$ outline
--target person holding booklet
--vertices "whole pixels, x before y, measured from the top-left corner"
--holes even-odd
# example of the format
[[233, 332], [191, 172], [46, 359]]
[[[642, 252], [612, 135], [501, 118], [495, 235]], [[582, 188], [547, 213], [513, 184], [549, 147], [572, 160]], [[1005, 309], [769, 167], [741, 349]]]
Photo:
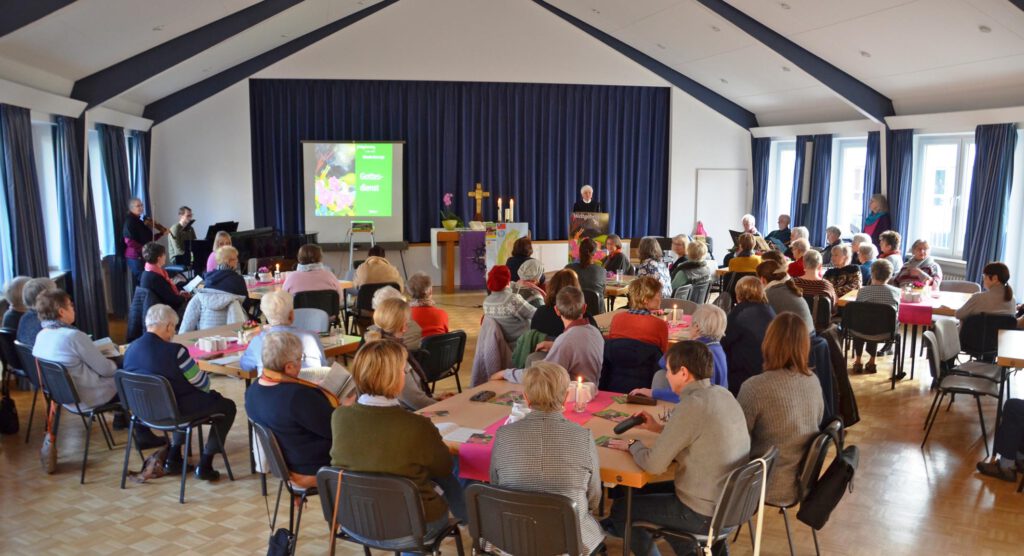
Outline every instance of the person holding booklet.
[[299, 338], [303, 346], [302, 368], [327, 366], [328, 362], [321, 343], [317, 335], [293, 326], [294, 320], [294, 301], [292, 295], [282, 290], [278, 290], [264, 295], [261, 300], [260, 308], [267, 320], [267, 324], [259, 335], [252, 338], [240, 360], [240, 365], [243, 370], [249, 371], [258, 369], [262, 371], [263, 366], [262, 355], [264, 335], [273, 332], [287, 332]]

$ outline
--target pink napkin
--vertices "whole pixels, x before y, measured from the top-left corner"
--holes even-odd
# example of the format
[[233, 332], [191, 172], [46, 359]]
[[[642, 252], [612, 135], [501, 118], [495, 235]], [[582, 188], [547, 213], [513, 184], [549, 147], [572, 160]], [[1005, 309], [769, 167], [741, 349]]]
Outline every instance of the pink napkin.
[[274, 285], [276, 282], [272, 280], [273, 281], [261, 281], [253, 283], [251, 287], [262, 287]]
[[586, 411], [582, 413], [575, 412], [571, 403], [567, 405], [564, 415], [567, 419], [578, 424], [583, 425], [591, 419], [594, 413], [606, 409], [614, 401], [612, 396], [621, 395], [618, 393], [599, 391], [597, 395], [587, 404]]
[[933, 308], [930, 304], [901, 302], [899, 305], [898, 316], [899, 322], [903, 324], [916, 325], [931, 325], [932, 321], [932, 312]]
[[[674, 323], [667, 321], [670, 336], [689, 328], [692, 323], [692, 315], [680, 315], [678, 322]], [[669, 319], [671, 319], [671, 309], [668, 310]]]

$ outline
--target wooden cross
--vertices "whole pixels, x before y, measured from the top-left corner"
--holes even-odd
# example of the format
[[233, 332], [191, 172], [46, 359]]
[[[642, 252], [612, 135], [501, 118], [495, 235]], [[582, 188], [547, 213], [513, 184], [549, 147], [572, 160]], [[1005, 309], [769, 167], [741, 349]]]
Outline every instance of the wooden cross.
[[482, 190], [482, 184], [477, 183], [474, 191], [468, 193], [468, 196], [475, 199], [476, 204], [475, 209], [475, 213], [473, 219], [475, 221], [483, 221], [482, 210], [482, 202], [484, 198], [490, 197], [490, 193]]

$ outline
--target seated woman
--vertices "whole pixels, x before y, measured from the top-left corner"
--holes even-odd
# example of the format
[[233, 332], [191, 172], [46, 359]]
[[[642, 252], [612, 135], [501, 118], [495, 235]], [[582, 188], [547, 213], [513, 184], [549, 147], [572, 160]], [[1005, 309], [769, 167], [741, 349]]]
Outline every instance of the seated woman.
[[[534, 251], [532, 245], [532, 240], [528, 237], [522, 237], [515, 241], [513, 245], [511, 256], [507, 259], [505, 264], [508, 268], [513, 282], [521, 280], [519, 270], [522, 264], [529, 260], [534, 260], [532, 257]], [[545, 279], [542, 273], [539, 283], [543, 284]]]
[[894, 276], [893, 280], [895, 287], [901, 287], [906, 284], [930, 284], [933, 289], [939, 289], [942, 278], [942, 268], [930, 255], [930, 247], [926, 239], [918, 239], [911, 246], [912, 256]]
[[862, 233], [858, 233], [853, 235], [851, 242], [851, 251], [853, 259], [851, 263], [859, 265], [863, 264], [859, 257], [860, 247], [865, 244], [871, 244], [872, 242], [871, 238], [868, 234]]
[[[408, 304], [402, 298], [388, 298], [381, 301], [373, 314], [374, 325], [369, 327], [364, 337], [366, 343], [384, 340], [399, 343], [405, 348], [402, 338], [410, 321]], [[407, 358], [404, 384], [397, 397], [403, 406], [413, 411], [421, 409], [436, 402], [431, 396], [425, 375], [418, 361], [410, 352], [406, 350]]]
[[606, 283], [606, 271], [601, 265], [594, 262], [593, 258], [598, 248], [596, 242], [590, 238], [585, 238], [580, 242], [579, 249], [580, 261], [568, 264], [565, 268], [575, 271], [579, 281], [581, 289], [597, 294], [599, 303], [603, 303]]
[[145, 265], [131, 303], [127, 323], [126, 341], [130, 342], [141, 336], [144, 332], [144, 322], [145, 314], [151, 306], [158, 304], [168, 305], [176, 311], [180, 311], [189, 298], [189, 293], [180, 291], [164, 269], [167, 261], [166, 248], [160, 244], [153, 241], [145, 245], [142, 250], [142, 259]]
[[900, 271], [902, 268], [904, 260], [900, 250], [901, 246], [901, 237], [896, 231], [890, 230], [880, 234], [878, 247], [880, 252], [879, 258], [885, 259], [889, 261], [893, 269], [894, 274]]
[[411, 319], [420, 327], [423, 338], [448, 333], [449, 329], [449, 318], [447, 313], [442, 309], [436, 307], [432, 295], [433, 290], [431, 278], [426, 273], [418, 272], [410, 277], [406, 287], [411, 298]]
[[217, 232], [214, 239], [211, 253], [208, 257], [206, 264], [206, 272], [210, 272], [216, 270], [218, 263], [217, 264], [216, 254], [221, 247], [232, 245], [232, 239], [230, 233], [222, 230]]
[[512, 285], [513, 291], [531, 305], [537, 308], [543, 307], [546, 291], [539, 285], [544, 275], [544, 269], [540, 261], [534, 259], [530, 259], [522, 263], [519, 269], [519, 273], [520, 279]]
[[[146, 315], [145, 323], [147, 332], [130, 344], [124, 356], [123, 369], [133, 372], [164, 377], [171, 385], [180, 415], [195, 418], [205, 415], [221, 414], [212, 422], [217, 434], [210, 432], [195, 472], [197, 478], [210, 481], [218, 480], [220, 473], [212, 467], [213, 457], [224, 449], [221, 440], [226, 440], [236, 415], [236, 404], [210, 388], [209, 376], [202, 371], [184, 346], [172, 342], [178, 321], [178, 314], [167, 305], [158, 304], [150, 308]], [[171, 474], [180, 474], [184, 463], [182, 447], [185, 439], [184, 433], [173, 433], [164, 471]]]
[[764, 454], [774, 445], [779, 452], [767, 484], [765, 502], [775, 505], [790, 505], [799, 501], [798, 489], [800, 468], [811, 439], [818, 433], [824, 412], [821, 385], [817, 377], [808, 367], [810, 340], [805, 323], [793, 313], [782, 313], [776, 317], [768, 327], [761, 349], [764, 361], [764, 372], [745, 381], [737, 398], [746, 418], [747, 428], [751, 437], [751, 454]]
[[676, 258], [669, 267], [670, 276], [674, 279], [682, 264], [684, 264], [687, 260], [687, 250], [690, 240], [688, 236], [684, 234], [678, 234], [672, 238], [672, 242], [671, 246]]
[[814, 322], [808, 305], [803, 297], [803, 291], [785, 271], [785, 267], [774, 261], [764, 261], [757, 267], [758, 276], [763, 286], [769, 304], [777, 314], [788, 311], [797, 314], [804, 322], [810, 331], [815, 331]]
[[8, 302], [9, 306], [2, 319], [2, 328], [9, 330], [16, 331], [21, 318], [28, 310], [24, 302], [23, 295], [23, 290], [25, 285], [31, 278], [24, 276], [17, 276], [7, 282], [4, 286], [3, 295], [4, 299]]
[[649, 276], [655, 278], [661, 286], [661, 294], [663, 298], [671, 298], [673, 293], [670, 275], [666, 266], [662, 261], [662, 251], [658, 241], [653, 237], [647, 236], [640, 240], [638, 248], [638, 252], [641, 263], [637, 270], [636, 276]]
[[993, 450], [998, 457], [997, 459], [978, 462], [975, 467], [981, 474], [1009, 482], [1017, 482], [1017, 472], [1021, 470], [1021, 455], [1024, 451], [1024, 399], [1015, 398], [1006, 400], [1003, 410], [1002, 418], [995, 430], [993, 442]]
[[792, 240], [790, 247], [790, 256], [793, 260], [788, 266], [788, 274], [794, 278], [802, 277], [805, 271], [803, 257], [810, 249], [808, 240], [801, 238]]
[[841, 298], [849, 292], [859, 289], [861, 285], [861, 268], [851, 262], [851, 253], [849, 244], [841, 244], [831, 248], [831, 259], [833, 266], [824, 273], [824, 279], [832, 284], [837, 298]]
[[[523, 379], [525, 397], [531, 411], [519, 421], [499, 428], [495, 436], [490, 463], [490, 481], [492, 485], [521, 491], [551, 493], [568, 497], [573, 501], [586, 554], [593, 553], [604, 539], [604, 533], [594, 516], [599, 510], [601, 495], [600, 464], [590, 431], [566, 419], [563, 413], [565, 396], [569, 383], [569, 376], [564, 368], [554, 363], [538, 362], [528, 369]], [[561, 471], [552, 474], [553, 468]]]
[[703, 283], [711, 280], [713, 269], [711, 264], [707, 259], [707, 245], [701, 241], [690, 241], [687, 246], [687, 258], [677, 266], [672, 279], [672, 288], [673, 292], [684, 285], [696, 283]]
[[606, 239], [605, 246], [607, 253], [604, 264], [605, 270], [612, 273], [619, 272], [623, 274], [630, 274], [633, 269], [632, 264], [630, 263], [628, 254], [623, 252], [623, 244], [620, 236], [613, 234], [609, 234]]
[[775, 317], [776, 313], [768, 303], [762, 284], [757, 277], [748, 276], [743, 278], [737, 283], [736, 290], [737, 303], [728, 315], [726, 331], [721, 343], [727, 355], [728, 367], [728, 388], [734, 395], [738, 393], [744, 381], [762, 371], [762, 357], [761, 346], [769, 324]]
[[[691, 329], [695, 340], [705, 344], [709, 349], [713, 357], [714, 367], [711, 383], [728, 389], [728, 370], [727, 357], [720, 342], [725, 333], [727, 322], [727, 316], [721, 308], [711, 304], [704, 304], [699, 306], [692, 316]], [[680, 398], [671, 390], [667, 377], [667, 370], [659, 370], [653, 377], [651, 389], [636, 389], [631, 393], [644, 395], [677, 404]], [[666, 362], [663, 358], [660, 365], [665, 366]]]
[[[860, 302], [879, 303], [887, 305], [898, 311], [900, 299], [900, 290], [888, 284], [893, 271], [890, 262], [885, 259], [878, 259], [871, 265], [871, 283], [861, 287], [858, 293], [856, 301]], [[861, 361], [864, 345], [862, 340], [855, 339], [853, 343], [855, 357], [852, 372], [873, 374], [877, 372], [875, 361], [877, 346], [876, 342], [868, 342], [867, 346], [869, 354], [869, 360], [866, 366], [862, 366]]]
[[38, 297], [42, 292], [56, 290], [58, 285], [50, 278], [31, 278], [23, 287], [22, 300], [27, 309], [20, 319], [18, 325], [16, 339], [19, 343], [32, 347], [38, 334], [42, 329], [40, 319], [35, 309], [35, 305]]
[[1012, 288], [1008, 282], [1010, 278], [1009, 268], [1002, 262], [991, 262], [984, 267], [982, 273], [983, 277], [982, 284], [984, 291], [973, 294], [963, 306], [957, 310], [955, 315], [961, 322], [968, 316], [981, 313], [995, 314], [1016, 316], [1016, 305]]
[[804, 270], [804, 274], [800, 277], [794, 277], [793, 281], [803, 292], [804, 296], [815, 296], [822, 295], [828, 297], [834, 309], [836, 307], [837, 295], [833, 285], [829, 282], [820, 278], [821, 274], [821, 254], [815, 250], [808, 250], [802, 258]]
[[858, 258], [862, 276], [862, 286], [871, 283], [871, 266], [878, 256], [878, 250], [873, 244], [869, 242], [862, 243], [858, 251]]
[[668, 348], [668, 326], [664, 320], [653, 315], [652, 311], [661, 310], [662, 292], [661, 284], [653, 276], [642, 276], [633, 280], [628, 287], [629, 311], [617, 311], [612, 319], [607, 337], [609, 339], [628, 338], [644, 342], [656, 346], [664, 353]]
[[[399, 398], [409, 374], [403, 372], [407, 357], [405, 348], [398, 342], [380, 341], [367, 343], [357, 352], [352, 368], [352, 376], [361, 394], [354, 405], [337, 407], [331, 419], [333, 441], [330, 464], [351, 471], [395, 475], [410, 478], [418, 487], [427, 524], [424, 539], [431, 539], [449, 524], [449, 507], [458, 519], [467, 520], [462, 490], [455, 478], [453, 458], [436, 427], [426, 418], [404, 410]], [[439, 485], [444, 493], [438, 494]]]
[[322, 263], [323, 255], [321, 247], [315, 244], [305, 244], [298, 250], [296, 271], [289, 274], [281, 288], [293, 295], [301, 292], [310, 291], [324, 291], [339, 290], [339, 282], [337, 276]]
[[738, 249], [727, 265], [730, 272], [736, 272], [749, 273], [756, 272], [757, 265], [761, 263], [761, 257], [753, 252], [755, 244], [752, 234], [744, 233], [739, 236], [737, 243]]
[[303, 488], [315, 487], [316, 474], [320, 467], [329, 465], [332, 442], [331, 417], [338, 402], [314, 384], [298, 379], [303, 357], [303, 346], [298, 337], [286, 332], [271, 332], [263, 339], [261, 357], [265, 364], [264, 374], [245, 393], [245, 406], [247, 414], [252, 421], [269, 429], [276, 438], [289, 469], [291, 482]]
[[529, 328], [531, 320], [537, 309], [511, 290], [510, 286], [511, 274], [507, 266], [496, 265], [489, 272], [487, 278], [487, 286], [488, 294], [483, 303], [483, 314], [492, 318], [499, 324], [506, 342], [510, 345], [514, 345], [518, 338]]
[[204, 289], [212, 289], [244, 297], [248, 298], [248, 290], [244, 278], [239, 272], [239, 261], [237, 249], [232, 246], [228, 245], [218, 249], [216, 253], [217, 267], [204, 276]]
[[390, 283], [397, 284], [400, 290], [404, 288], [404, 282], [398, 270], [387, 259], [382, 256], [376, 256], [371, 254], [356, 270], [353, 282], [354, 287], [358, 288], [366, 284], [381, 284]]
[[841, 230], [835, 226], [829, 226], [826, 230], [826, 243], [821, 252], [824, 265], [833, 266], [839, 266], [832, 263], [831, 259], [834, 248], [842, 244], [841, 237]]
[[267, 325], [263, 326], [261, 332], [252, 338], [241, 358], [239, 363], [242, 369], [247, 371], [263, 369], [262, 354], [263, 349], [262, 345], [264, 335], [273, 332], [287, 332], [299, 338], [303, 347], [302, 368], [329, 366], [318, 335], [294, 327], [294, 300], [291, 294], [282, 290], [278, 290], [264, 295], [260, 302], [260, 309], [267, 321]]
[[[580, 288], [575, 271], [564, 269], [555, 273], [546, 287], [545, 302], [543, 306], [537, 308], [530, 322], [530, 328], [543, 333], [551, 341], [564, 332], [564, 324], [555, 310], [557, 295], [564, 288], [570, 286]], [[596, 321], [591, 317], [587, 317], [590, 324], [596, 326]]]
[[[405, 347], [411, 351], [419, 350], [422, 346], [422, 330], [417, 322], [410, 317], [407, 321], [405, 331], [400, 337]], [[375, 311], [385, 299], [396, 298], [406, 302], [406, 298], [397, 290], [392, 287], [388, 286], [375, 291], [372, 301], [372, 307]]]

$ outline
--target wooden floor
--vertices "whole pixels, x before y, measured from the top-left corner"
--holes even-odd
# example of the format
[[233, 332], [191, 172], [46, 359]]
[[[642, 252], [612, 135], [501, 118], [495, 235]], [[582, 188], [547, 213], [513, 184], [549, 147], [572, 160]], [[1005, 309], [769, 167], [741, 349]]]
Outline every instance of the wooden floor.
[[[121, 447], [108, 452], [99, 433], [94, 432], [85, 486], [77, 483], [84, 436], [81, 424], [65, 414], [59, 441], [60, 459], [57, 474], [46, 476], [39, 468], [38, 453], [42, 437], [40, 408], [29, 444], [23, 442], [31, 399], [26, 392], [14, 391], [23, 433], [0, 438], [0, 554], [106, 554], [136, 552], [152, 554], [265, 554], [268, 534], [267, 510], [255, 475], [249, 475], [242, 381], [216, 376], [212, 386], [238, 403], [240, 412], [227, 444], [237, 481], [211, 484], [188, 480], [186, 505], [177, 504], [177, 478], [165, 477], [146, 484], [118, 488], [125, 432], [115, 433]], [[880, 358], [880, 374], [852, 377], [863, 420], [848, 431], [848, 443], [860, 445], [861, 459], [852, 494], [847, 495], [819, 536], [823, 554], [1024, 554], [1024, 495], [1015, 494], [1015, 485], [977, 475], [973, 465], [984, 456], [975, 406], [969, 399], [958, 400], [951, 411], [942, 413], [925, 450], [920, 449], [923, 421], [931, 400], [924, 359], [918, 359], [918, 379], [904, 381], [892, 392], [888, 385], [889, 358]], [[480, 313], [481, 294], [438, 295], [439, 302], [450, 312], [452, 328], [466, 329], [470, 337], [462, 379], [467, 383]], [[327, 552], [327, 528], [317, 500], [307, 505], [299, 542], [300, 554], [322, 554]], [[765, 517], [764, 554], [788, 554], [782, 517], [771, 511]], [[810, 529], [793, 521], [798, 554], [814, 553]], [[745, 533], [732, 547], [733, 555], [753, 552]], [[989, 402], [984, 405], [990, 436], [996, 404]], [[361, 554], [353, 545], [340, 544], [339, 554]], [[609, 538], [610, 554], [620, 554], [621, 542]], [[135, 454], [130, 465], [136, 470], [142, 465]], [[1024, 383], [1018, 380], [1013, 391], [1021, 393]], [[438, 388], [455, 388], [451, 379]], [[450, 541], [444, 551], [455, 554]]]

